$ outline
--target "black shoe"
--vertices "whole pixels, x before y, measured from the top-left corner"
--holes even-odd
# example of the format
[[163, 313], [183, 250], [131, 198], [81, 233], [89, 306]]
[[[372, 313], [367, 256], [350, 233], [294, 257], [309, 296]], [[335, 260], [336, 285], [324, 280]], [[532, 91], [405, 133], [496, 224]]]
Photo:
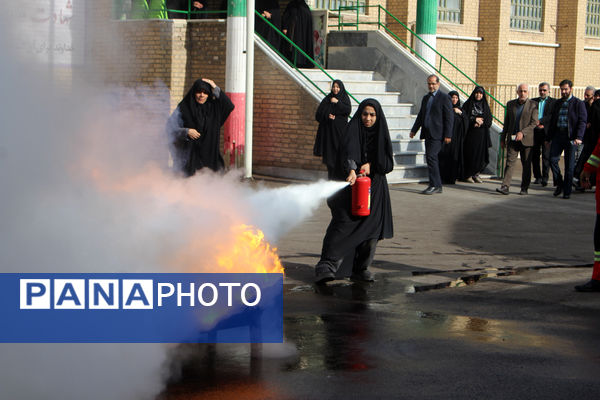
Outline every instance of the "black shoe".
[[562, 185], [558, 185], [555, 190], [553, 194], [553, 196], [557, 197], [558, 196], [563, 192], [563, 190]]
[[499, 188], [496, 188], [496, 192], [500, 193], [504, 195], [508, 195], [509, 193], [509, 188], [507, 186], [503, 185]]
[[547, 180], [542, 180], [541, 182], [541, 186], [544, 187], [546, 187], [548, 184]]
[[353, 271], [353, 272], [350, 278], [352, 281], [361, 282], [373, 282], [375, 281], [374, 276], [375, 275], [366, 269], [365, 270], [359, 271]]
[[521, 189], [520, 193], [518, 194], [523, 195], [527, 195], [528, 193], [528, 189]]
[[587, 284], [579, 285], [575, 286], [575, 290], [581, 292], [600, 292], [600, 281], [593, 279], [586, 283]]
[[570, 195], [569, 194], [565, 194], [561, 197], [564, 199], [569, 199], [570, 197]]
[[533, 183], [534, 184], [539, 184], [541, 183], [541, 179], [540, 178], [536, 178]]
[[429, 186], [429, 187], [422, 191], [421, 194], [427, 195], [431, 195], [435, 193], [442, 193], [442, 189], [441, 187], [437, 187]]
[[314, 282], [319, 285], [321, 284], [325, 284], [327, 282], [335, 280], [335, 275], [332, 271], [324, 269], [320, 270], [316, 270], [316, 274]]

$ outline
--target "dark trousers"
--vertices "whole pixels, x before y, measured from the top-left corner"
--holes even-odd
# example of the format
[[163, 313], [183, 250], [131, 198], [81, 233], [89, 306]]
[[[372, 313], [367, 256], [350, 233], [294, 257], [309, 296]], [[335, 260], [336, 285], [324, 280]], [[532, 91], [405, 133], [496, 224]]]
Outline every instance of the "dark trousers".
[[[552, 140], [550, 154], [551, 167], [556, 185], [563, 185], [563, 191], [564, 195], [570, 195], [572, 191], [572, 185], [575, 162], [575, 151], [577, 146], [572, 144], [568, 136], [561, 134], [557, 134]], [[565, 166], [564, 179], [559, 166], [560, 155], [564, 150], [564, 162]]]
[[521, 142], [509, 141], [507, 148], [507, 159], [504, 178], [502, 184], [508, 187], [510, 187], [512, 176], [517, 160], [517, 156], [520, 155], [522, 167], [522, 174], [521, 189], [527, 190], [531, 181], [531, 167], [532, 147], [523, 146]]
[[[545, 133], [544, 129], [534, 128], [534, 145], [532, 148], [531, 162], [533, 175], [536, 179], [540, 179], [545, 182], [547, 182], [549, 178], [550, 162], [550, 156], [549, 158], [550, 148], [549, 143], [545, 142]], [[540, 155], [541, 157], [541, 171], [540, 168]]]
[[[362, 242], [354, 249], [352, 272], [360, 272], [368, 268], [373, 260], [376, 250], [378, 239], [370, 239]], [[321, 258], [315, 268], [317, 275], [323, 271], [328, 271], [336, 273], [344, 261], [344, 258], [337, 259]]]
[[439, 167], [439, 161], [438, 156], [442, 148], [442, 140], [430, 139], [425, 139], [426, 156], [426, 160], [428, 168], [429, 180], [429, 186], [438, 187], [442, 187], [442, 184]]

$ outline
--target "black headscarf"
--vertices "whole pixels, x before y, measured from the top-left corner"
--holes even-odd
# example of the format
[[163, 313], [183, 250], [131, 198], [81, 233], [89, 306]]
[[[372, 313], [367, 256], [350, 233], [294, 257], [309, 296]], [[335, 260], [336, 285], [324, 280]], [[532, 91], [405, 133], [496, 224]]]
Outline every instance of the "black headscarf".
[[[341, 80], [334, 80], [331, 85], [332, 89], [328, 95], [322, 100], [316, 112], [316, 120], [319, 122], [323, 122], [324, 119], [328, 117], [329, 114], [333, 114], [338, 115], [338, 114], [332, 111], [333, 106], [336, 106], [339, 115], [344, 115], [349, 116], [351, 109], [351, 104], [350, 99]], [[333, 93], [333, 85], [336, 84], [340, 87], [340, 91], [337, 95]], [[338, 100], [338, 104], [334, 105], [331, 101], [332, 96]]]
[[456, 91], [450, 91], [448, 94], [451, 99], [453, 95], [454, 96], [457, 96], [458, 100], [459, 101], [455, 104], [453, 104], [453, 108], [461, 108], [461, 104], [460, 97], [459, 93]]
[[[193, 85], [178, 105], [179, 107], [185, 128], [193, 128], [201, 132], [205, 132], [206, 128], [206, 119], [213, 107], [214, 98], [211, 85], [201, 79], [197, 79]], [[195, 94], [203, 91], [208, 94], [208, 99], [204, 104], [200, 104], [196, 101]]]
[[[346, 159], [354, 161], [358, 169], [363, 164], [367, 162], [371, 162], [371, 173], [386, 174], [392, 171], [394, 166], [393, 153], [391, 140], [386, 119], [380, 104], [377, 100], [370, 98], [362, 101], [350, 122], [348, 126], [347, 135], [347, 155]], [[371, 128], [367, 128], [363, 125], [361, 117], [365, 106], [372, 106], [376, 113], [376, 122]], [[349, 171], [351, 165], [347, 165]]]
[[[201, 133], [200, 139], [192, 140], [185, 135], [179, 136], [173, 143], [177, 153], [178, 163], [185, 174], [191, 176], [200, 168], [207, 167], [215, 171], [222, 170], [224, 166], [224, 162], [219, 150], [220, 134], [220, 128], [234, 108], [234, 106], [224, 92], [220, 92], [218, 99], [214, 94], [211, 85], [201, 79], [197, 79], [178, 106], [184, 128], [192, 128]], [[208, 93], [208, 98], [204, 104], [199, 104], [195, 98], [195, 93], [204, 92]]]
[[[476, 86], [472, 92], [469, 98], [465, 103], [463, 108], [466, 113], [466, 116], [473, 122], [477, 117], [481, 117], [485, 118], [486, 115], [491, 115], [491, 111], [487, 101], [486, 94], [484, 88], [480, 86]], [[482, 93], [483, 95], [482, 100], [475, 100], [475, 93]]]
[[[350, 99], [345, 89], [344, 83], [341, 80], [337, 79], [332, 82], [332, 89], [330, 93], [326, 96], [330, 99], [333, 97], [337, 98], [341, 103], [350, 107], [351, 105]], [[334, 83], [338, 85], [340, 89], [339, 93], [337, 95], [333, 94], [333, 87]]]

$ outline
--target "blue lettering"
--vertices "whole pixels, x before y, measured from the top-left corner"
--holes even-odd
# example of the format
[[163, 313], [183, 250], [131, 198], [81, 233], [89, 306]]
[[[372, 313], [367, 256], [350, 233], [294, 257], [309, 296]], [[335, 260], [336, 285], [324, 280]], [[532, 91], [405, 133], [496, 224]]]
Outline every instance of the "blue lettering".
[[70, 283], [66, 283], [60, 295], [56, 305], [61, 306], [64, 301], [74, 301], [77, 306], [81, 305], [81, 304], [76, 294], [72, 284]]
[[[30, 282], [28, 283], [27, 284], [27, 304], [28, 306], [32, 305], [32, 298], [35, 297], [40, 297], [44, 295], [46, 291], [46, 286], [40, 283], [34, 283]], [[37, 288], [38, 290], [34, 292], [33, 288]]]
[[[126, 306], [132, 305], [131, 304], [131, 302], [137, 300], [141, 300], [146, 306], [150, 304], [149, 303], [144, 293], [140, 284], [136, 283], [132, 285], [132, 289], [128, 297], [126, 302]], [[136, 293], [139, 293], [139, 295], [135, 296]]]
[[114, 284], [110, 283], [109, 286], [107, 294], [99, 283], [93, 283], [93, 305], [98, 306], [99, 302], [99, 295], [101, 295], [106, 303], [110, 305], [114, 305]]

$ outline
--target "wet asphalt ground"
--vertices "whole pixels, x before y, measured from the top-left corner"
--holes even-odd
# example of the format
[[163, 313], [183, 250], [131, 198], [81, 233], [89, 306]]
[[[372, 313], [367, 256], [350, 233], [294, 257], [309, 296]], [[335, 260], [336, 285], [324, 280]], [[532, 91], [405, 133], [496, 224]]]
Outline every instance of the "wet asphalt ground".
[[461, 183], [445, 187], [442, 195], [422, 196], [423, 184], [391, 185], [395, 230], [395, 238], [380, 242], [372, 268], [377, 280], [371, 284], [353, 283], [343, 276], [350, 271], [342, 271], [339, 279], [319, 288], [311, 284], [330, 213], [324, 202], [315, 214], [277, 243], [286, 272], [284, 287], [284, 344], [255, 345], [191, 345], [180, 348], [186, 359], [178, 364], [161, 399], [559, 399], [600, 399], [600, 293], [576, 293], [572, 287], [590, 279], [593, 256], [592, 234], [595, 215], [594, 193], [573, 193], [569, 200], [552, 197], [553, 188], [532, 185], [527, 196], [520, 196], [518, 180], [507, 197], [494, 192], [500, 181], [486, 179], [484, 184]]

